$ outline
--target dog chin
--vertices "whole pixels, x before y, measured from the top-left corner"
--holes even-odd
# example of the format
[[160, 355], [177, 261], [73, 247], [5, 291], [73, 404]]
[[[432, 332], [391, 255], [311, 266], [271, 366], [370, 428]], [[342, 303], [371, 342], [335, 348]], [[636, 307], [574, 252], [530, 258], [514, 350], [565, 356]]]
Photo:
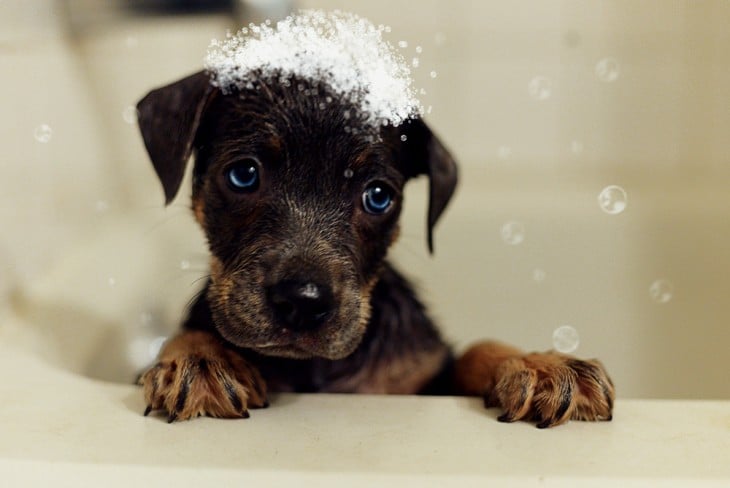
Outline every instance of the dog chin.
[[274, 343], [259, 345], [248, 346], [248, 348], [262, 355], [295, 359], [304, 359], [321, 358], [331, 360], [338, 360], [346, 357], [353, 353], [359, 343], [350, 344], [339, 347], [333, 347], [327, 344], [323, 345], [306, 341], [300, 341], [296, 344], [278, 344]]

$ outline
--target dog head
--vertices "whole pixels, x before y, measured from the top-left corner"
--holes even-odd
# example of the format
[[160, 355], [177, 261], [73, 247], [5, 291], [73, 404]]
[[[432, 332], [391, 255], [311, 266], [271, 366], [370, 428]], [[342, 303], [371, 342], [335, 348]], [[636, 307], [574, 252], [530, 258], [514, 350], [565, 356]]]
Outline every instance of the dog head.
[[192, 205], [197, 220], [204, 229], [212, 256], [210, 285], [207, 292], [216, 328], [230, 343], [265, 354], [297, 358], [318, 357], [337, 359], [351, 354], [362, 339], [370, 317], [370, 295], [389, 246], [396, 240], [404, 183], [422, 173], [430, 178], [430, 199], [427, 219], [428, 245], [431, 251], [433, 228], [452, 195], [456, 184], [456, 166], [453, 158], [421, 119], [410, 119], [398, 126], [380, 126], [377, 134], [357, 122], [357, 108], [316, 82], [295, 78], [286, 83], [262, 80], [249, 88], [225, 93], [211, 84], [208, 73], [201, 72], [149, 93], [138, 105], [140, 131], [169, 203], [177, 195], [189, 157], [194, 154]]

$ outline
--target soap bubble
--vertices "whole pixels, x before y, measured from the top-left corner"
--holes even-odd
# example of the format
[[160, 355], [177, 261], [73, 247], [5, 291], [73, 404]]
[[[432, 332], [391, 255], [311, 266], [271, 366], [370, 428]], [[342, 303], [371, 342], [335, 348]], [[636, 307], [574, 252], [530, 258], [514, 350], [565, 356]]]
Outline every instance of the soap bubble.
[[525, 229], [523, 224], [519, 222], [515, 221], [510, 221], [501, 226], [501, 236], [504, 242], [510, 245], [517, 245], [521, 244], [524, 240], [525, 236]]
[[584, 146], [582, 142], [577, 140], [572, 140], [574, 141], [571, 141], [569, 146], [570, 150], [573, 154], [579, 154], [583, 152]]
[[180, 263], [180, 269], [183, 270], [188, 270], [190, 267], [190, 262], [187, 260], [182, 260]]
[[543, 269], [537, 268], [535, 270], [534, 268], [532, 275], [533, 279], [536, 283], [540, 283], [544, 281], [546, 278], [546, 273]]
[[131, 125], [137, 123], [138, 113], [136, 106], [129, 105], [122, 110], [122, 118], [126, 123]]
[[432, 78], [436, 78], [437, 76], [437, 72], [435, 71], [431, 71], [430, 73], [430, 77]]
[[512, 151], [511, 147], [507, 146], [500, 146], [497, 150], [497, 154], [498, 158], [503, 160], [507, 159], [512, 155]]
[[567, 354], [576, 350], [579, 345], [579, 335], [575, 328], [569, 325], [562, 325], [554, 330], [552, 336], [553, 346], [556, 351]]
[[399, 41], [398, 44], [399, 47], [402, 48], [407, 48], [408, 46], [408, 42], [406, 41]]
[[351, 168], [347, 168], [344, 172], [344, 177], [348, 179], [352, 178], [354, 176], [354, 172]]
[[609, 185], [600, 192], [598, 196], [598, 202], [601, 209], [605, 212], [612, 215], [618, 214], [624, 211], [627, 205], [627, 195], [624, 189], [616, 185]]
[[42, 124], [35, 128], [34, 133], [34, 137], [38, 142], [43, 143], [48, 143], [51, 139], [53, 134], [53, 130], [48, 124]]
[[107, 201], [103, 200], [98, 200], [97, 202], [96, 200], [94, 207], [96, 212], [99, 213], [104, 213], [109, 210], [109, 205]]
[[551, 94], [551, 80], [543, 76], [537, 76], [531, 80], [528, 84], [528, 92], [530, 96], [534, 99], [539, 101], [543, 101], [549, 98]]
[[404, 142], [407, 141], [407, 135], [404, 134], [400, 136], [400, 140]]
[[620, 71], [620, 67], [618, 61], [610, 57], [599, 60], [595, 67], [595, 72], [599, 80], [607, 83], [614, 82], [619, 77]]
[[416, 46], [415, 49], [416, 53], [422, 53], [422, 48], [419, 44], [419, 46]]
[[672, 283], [666, 280], [659, 279], [655, 281], [650, 285], [649, 289], [649, 293], [652, 299], [657, 303], [664, 304], [668, 302], [672, 299], [673, 293], [673, 287]]
[[418, 57], [414, 57], [412, 60], [412, 65], [414, 68], [418, 68], [420, 64], [420, 61]]

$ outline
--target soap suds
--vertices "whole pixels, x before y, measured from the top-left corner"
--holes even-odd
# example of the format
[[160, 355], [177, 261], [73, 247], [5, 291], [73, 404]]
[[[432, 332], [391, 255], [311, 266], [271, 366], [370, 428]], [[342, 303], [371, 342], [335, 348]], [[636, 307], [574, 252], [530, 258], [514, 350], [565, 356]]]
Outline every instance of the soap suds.
[[398, 126], [406, 120], [422, 115], [423, 110], [412, 84], [411, 74], [406, 62], [394, 48], [384, 40], [382, 34], [391, 30], [385, 26], [376, 26], [367, 20], [356, 15], [339, 11], [325, 13], [317, 10], [304, 10], [279, 22], [273, 28], [270, 22], [245, 28], [222, 41], [212, 40], [204, 65], [212, 76], [211, 83], [226, 93], [253, 87], [256, 82], [262, 80], [276, 80], [287, 83], [294, 77], [328, 85], [331, 90], [359, 108], [361, 121], [374, 128], [383, 125]]

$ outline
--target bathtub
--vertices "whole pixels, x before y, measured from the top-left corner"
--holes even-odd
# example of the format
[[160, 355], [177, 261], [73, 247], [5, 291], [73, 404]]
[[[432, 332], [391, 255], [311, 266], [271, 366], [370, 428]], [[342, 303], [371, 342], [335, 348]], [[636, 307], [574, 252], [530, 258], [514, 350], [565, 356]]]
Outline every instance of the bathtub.
[[[460, 159], [462, 176], [458, 194], [435, 231], [435, 256], [427, 255], [425, 241], [426, 182], [413, 182], [407, 190], [401, 237], [391, 256], [416, 285], [455, 350], [481, 338], [497, 338], [530, 350], [552, 349], [555, 329], [568, 325], [578, 333], [576, 356], [601, 358], [617, 385], [618, 398], [613, 422], [569, 424], [542, 432], [527, 423], [503, 424], [478, 399], [325, 395], [281, 395], [246, 422], [203, 419], [168, 426], [161, 417], [142, 417], [144, 403], [133, 378], [152, 360], [163, 339], [173, 333], [208, 269], [204, 240], [191, 218], [186, 191], [167, 209], [134, 124], [133, 105], [147, 90], [198, 69], [210, 38], [222, 36], [232, 19], [213, 15], [139, 18], [108, 11], [91, 22], [67, 14], [75, 6], [92, 16], [95, 2], [38, 2], [0, 2], [0, 66], [2, 73], [0, 132], [4, 150], [0, 190], [3, 237], [0, 241], [0, 364], [6, 373], [0, 388], [0, 471], [10, 484], [107, 485], [313, 482], [318, 484], [481, 485], [490, 481], [506, 486], [727, 485], [730, 480], [730, 378], [726, 360], [730, 338], [730, 263], [725, 255], [730, 246], [730, 168], [723, 134], [730, 130], [726, 96], [730, 59], [724, 49], [729, 6], [723, 2], [652, 4], [605, 4], [602, 11], [573, 2], [530, 2], [518, 12], [506, 5], [426, 2], [417, 9], [406, 2], [395, 19], [381, 1], [346, 6], [401, 33], [412, 48], [423, 43], [421, 64], [437, 67], [415, 74], [434, 110], [427, 120]], [[626, 191], [625, 209], [608, 213], [598, 197], [611, 184]], [[303, 6], [337, 7], [338, 1], [306, 1]], [[704, 52], [708, 65], [690, 55], [693, 48]], [[436, 23], [452, 14], [459, 22]]]

